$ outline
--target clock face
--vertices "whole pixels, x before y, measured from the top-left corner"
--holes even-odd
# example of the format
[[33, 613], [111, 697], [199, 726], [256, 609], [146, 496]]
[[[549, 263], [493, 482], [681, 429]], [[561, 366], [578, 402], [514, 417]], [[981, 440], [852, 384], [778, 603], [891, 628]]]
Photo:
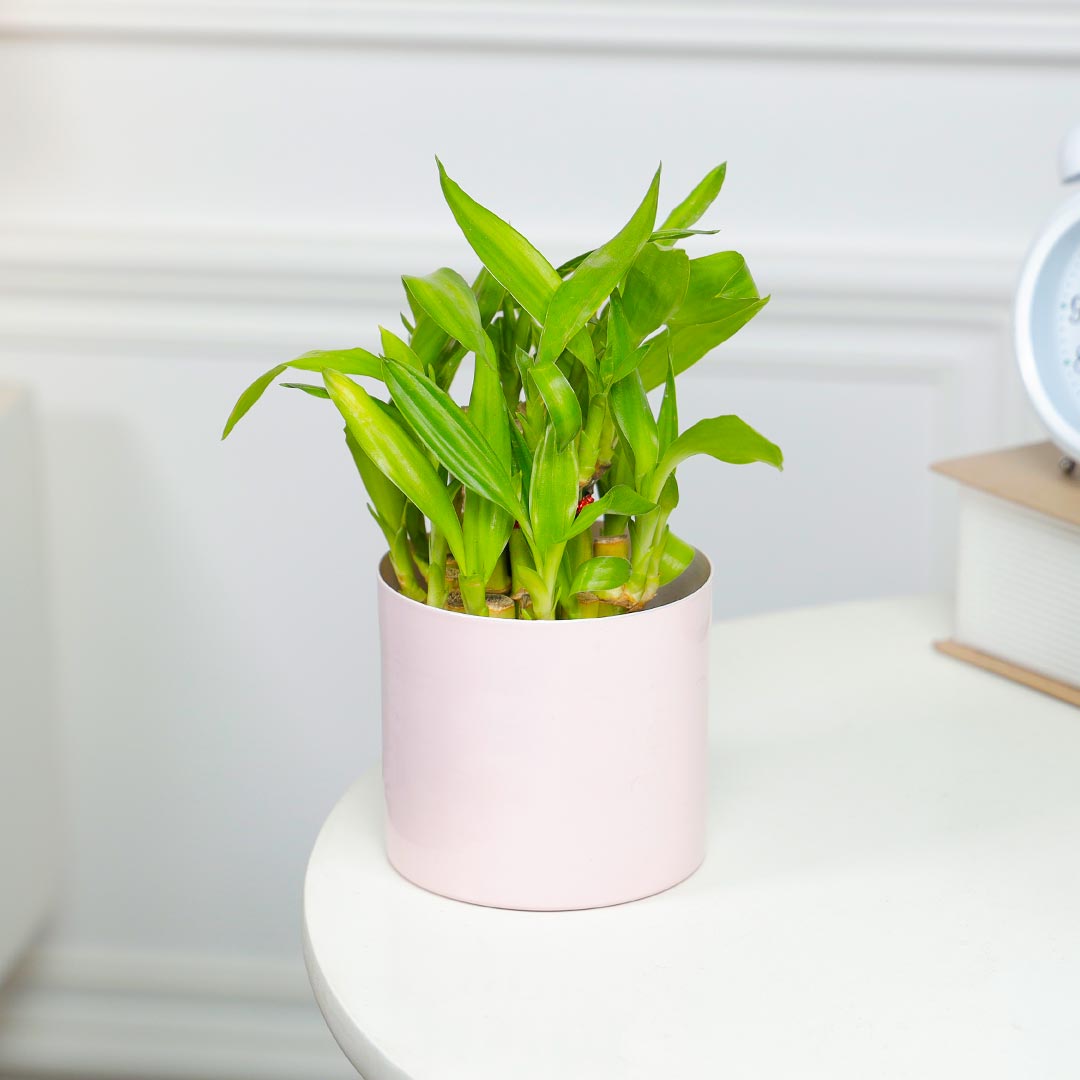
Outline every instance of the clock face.
[[1080, 245], [1067, 261], [1061, 284], [1058, 306], [1058, 358], [1066, 373], [1066, 382], [1073, 399], [1080, 404]]
[[1056, 444], [1073, 460], [1080, 460], [1080, 197], [1067, 202], [1037, 240], [1027, 260], [1018, 289], [1016, 307], [1016, 342], [1017, 358], [1029, 397]]

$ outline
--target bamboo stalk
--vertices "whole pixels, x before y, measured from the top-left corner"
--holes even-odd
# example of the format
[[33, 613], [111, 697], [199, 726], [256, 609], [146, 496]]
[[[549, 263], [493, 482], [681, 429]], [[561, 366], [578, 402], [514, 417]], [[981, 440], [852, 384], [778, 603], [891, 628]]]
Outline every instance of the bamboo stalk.
[[625, 531], [617, 535], [600, 535], [593, 538], [592, 544], [594, 556], [611, 556], [629, 559], [631, 551], [630, 538], [629, 533]]
[[389, 549], [390, 562], [401, 593], [408, 598], [422, 602], [425, 598], [425, 591], [418, 583], [406, 530], [402, 528], [394, 537]]
[[515, 599], [521, 596], [528, 596], [528, 592], [520, 578], [519, 571], [521, 567], [533, 569], [533, 562], [526, 538], [520, 528], [514, 528], [511, 533], [509, 543], [509, 552], [511, 575], [511, 594]]
[[504, 619], [516, 619], [515, 601], [503, 593], [487, 592], [486, 599], [488, 617]]
[[569, 562], [571, 574], [583, 563], [587, 561], [594, 554], [592, 538], [587, 530], [570, 539], [567, 543], [566, 552]]
[[595, 593], [589, 592], [584, 592], [576, 595], [576, 612], [575, 617], [579, 619], [594, 618], [598, 616], [601, 605], [598, 597]]
[[405, 512], [405, 523], [412, 557], [426, 589], [430, 558], [429, 541], [425, 517], [413, 503], [407, 502]]
[[448, 557], [445, 567], [444, 576], [447, 591], [459, 591], [459, 584], [460, 572], [458, 567], [452, 557]]
[[482, 579], [477, 576], [469, 576], [459, 573], [458, 582], [458, 590], [463, 598], [466, 610], [470, 615], [484, 616], [488, 615], [485, 584]]
[[447, 595], [446, 566], [449, 556], [445, 538], [439, 530], [433, 527], [429, 539], [429, 550], [430, 558], [426, 601], [429, 606], [444, 608]]
[[504, 550], [499, 559], [486, 586], [488, 593], [508, 593], [511, 589], [511, 579], [510, 560], [508, 551]]

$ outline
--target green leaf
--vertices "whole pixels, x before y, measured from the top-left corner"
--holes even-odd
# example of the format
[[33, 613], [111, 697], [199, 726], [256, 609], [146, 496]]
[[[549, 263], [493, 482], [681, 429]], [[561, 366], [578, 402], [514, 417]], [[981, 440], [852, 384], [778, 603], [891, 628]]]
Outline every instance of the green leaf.
[[[463, 517], [463, 528], [466, 546], [470, 553], [470, 564], [485, 583], [490, 577], [507, 542], [514, 520], [506, 507], [471, 490], [466, 495]], [[475, 367], [468, 418], [491, 447], [509, 477], [512, 463], [510, 423], [500, 375], [492, 356], [492, 363], [479, 358]]]
[[730, 464], [766, 463], [780, 470], [784, 463], [781, 449], [736, 416], [728, 415], [699, 421], [677, 438], [663, 455], [651, 482], [651, 491], [658, 496], [669, 476], [681, 462], [694, 455], [704, 454]]
[[657, 425], [659, 441], [659, 451], [662, 455], [678, 436], [678, 426], [677, 395], [671, 349], [670, 332], [667, 332], [668, 344], [668, 368], [665, 389], [657, 419]]
[[[672, 356], [675, 374], [681, 373], [731, 337], [744, 326], [767, 304], [769, 296], [757, 299], [736, 299], [716, 301], [717, 321], [693, 325], [679, 325], [673, 322], [670, 327]], [[638, 368], [646, 390], [651, 390], [665, 380], [668, 359], [666, 343], [659, 337], [650, 338], [648, 349]]]
[[566, 277], [580, 266], [582, 262], [592, 254], [594, 249], [590, 249], [589, 251], [583, 252], [561, 264], [556, 269], [557, 274], [562, 278]]
[[423, 362], [411, 347], [390, 330], [380, 326], [381, 347], [385, 356], [402, 363], [419, 371], [424, 371]]
[[[715, 235], [721, 230], [715, 229], [678, 229], [665, 228], [652, 231], [648, 239], [650, 243], [655, 244], [687, 238], [696, 235]], [[561, 264], [555, 270], [561, 277], [565, 277], [574, 270], [592, 254], [592, 250], [579, 254]]]
[[677, 229], [663, 228], [655, 231], [651, 234], [650, 240], [655, 243], [660, 243], [673, 241], [699, 235], [715, 235], [719, 233], [720, 229], [691, 229], [683, 228]]
[[596, 592], [617, 588], [626, 583], [629, 578], [631, 570], [630, 562], [626, 558], [611, 556], [598, 556], [583, 562], [575, 571], [569, 591], [572, 595], [587, 591]]
[[324, 372], [324, 381], [331, 398], [345, 419], [350, 432], [364, 452], [377, 468], [382, 471], [401, 492], [422, 511], [443, 534], [451, 551], [460, 562], [464, 559], [464, 546], [460, 523], [446, 487], [426, 454], [411, 434], [385, 407], [349, 378], [331, 369]]
[[743, 256], [736, 251], [725, 251], [690, 260], [688, 284], [682, 303], [672, 317], [672, 322], [682, 324], [716, 321], [717, 301], [727, 299], [757, 299], [759, 294]]
[[520, 478], [523, 488], [522, 494], [524, 501], [528, 504], [529, 496], [529, 487], [534, 457], [526, 438], [515, 423], [510, 424], [512, 454], [516, 471], [515, 475]]
[[603, 514], [614, 514], [629, 516], [638, 516], [648, 513], [656, 508], [656, 504], [650, 501], [627, 485], [616, 485], [611, 488], [600, 498], [582, 508], [564, 537], [568, 540], [589, 529]]
[[664, 323], [683, 302], [688, 286], [690, 271], [690, 261], [685, 251], [673, 248], [663, 248], [648, 242], [642, 249], [628, 273], [623, 297], [627, 316], [636, 340], [640, 341]]
[[[434, 367], [436, 382], [444, 389], [448, 389], [466, 352], [465, 348], [449, 337], [443, 329], [421, 309], [417, 321], [417, 328], [409, 343], [423, 363], [423, 371]], [[477, 301], [483, 324], [488, 326], [498, 309], [506, 292], [501, 284], [495, 280], [485, 268], [481, 268], [471, 287]], [[407, 289], [406, 294], [411, 309], [419, 307]]]
[[535, 600], [545, 596], [547, 592], [547, 587], [542, 577], [534, 568], [524, 565], [518, 565], [515, 571], [522, 586]]
[[639, 480], [649, 474], [656, 465], [659, 452], [659, 438], [657, 424], [646, 396], [640, 375], [635, 370], [612, 386], [610, 397], [612, 408], [620, 433], [633, 453], [635, 466], [635, 477]]
[[696, 554], [695, 549], [677, 536], [668, 529], [665, 534], [664, 548], [661, 556], [659, 582], [661, 586], [668, 584], [682, 574], [691, 564]]
[[368, 503], [367, 508], [371, 516], [376, 523], [383, 535], [388, 547], [393, 548], [400, 534], [400, 527], [396, 528], [376, 510], [372, 504]]
[[426, 521], [423, 514], [416, 505], [409, 502], [406, 507], [405, 516], [407, 536], [413, 547], [413, 557], [425, 578], [428, 573], [430, 555], [429, 548], [429, 537], [427, 532]]
[[491, 576], [505, 547], [514, 524], [514, 518], [497, 503], [479, 496], [476, 492], [470, 491], [466, 493], [462, 519], [464, 541], [468, 565], [477, 568], [477, 576], [485, 583]]
[[606, 341], [605, 350], [600, 362], [600, 375], [606, 386], [625, 375], [624, 369], [633, 351], [630, 327], [619, 290], [615, 289], [611, 294], [608, 309]]
[[589, 255], [570, 278], [559, 285], [543, 317], [543, 326], [538, 353], [538, 361], [557, 360], [571, 339], [583, 328], [590, 317], [610, 294], [627, 271], [651, 233], [655, 220], [660, 174], [658, 169], [642, 202], [629, 221], [612, 239]]
[[424, 277], [404, 276], [402, 280], [408, 292], [430, 318], [451, 337], [479, 356], [487, 358], [491, 355], [490, 341], [487, 337], [476, 296], [464, 278], [454, 270], [443, 267]]
[[[561, 278], [546, 258], [521, 234], [506, 222], [472, 198], [447, 174], [441, 162], [436, 158], [444, 197], [465, 238], [490, 273], [534, 320], [543, 324], [551, 299], [562, 283]], [[592, 346], [587, 333], [579, 333], [569, 343], [570, 350], [588, 367], [594, 360]]]
[[572, 442], [565, 450], [560, 451], [554, 425], [548, 424], [541, 442], [535, 454], [529, 488], [530, 518], [535, 542], [542, 551], [562, 542], [574, 519], [578, 499], [577, 456]]
[[555, 428], [559, 450], [563, 449], [582, 428], [582, 415], [579, 401], [572, 385], [555, 363], [549, 362], [532, 364], [529, 372], [546, 406], [549, 418]]
[[288, 382], [279, 383], [280, 387], [299, 390], [311, 396], [326, 400], [330, 397], [324, 387], [308, 384]]
[[396, 405], [420, 439], [443, 465], [469, 489], [498, 504], [518, 520], [524, 515], [512, 483], [508, 462], [504, 462], [476, 425], [460, 408], [448, 394], [427, 377], [395, 361], [387, 360], [384, 364], [384, 378]]
[[446, 202], [469, 244], [487, 269], [534, 319], [542, 322], [548, 303], [562, 280], [549, 262], [529, 241], [506, 222], [474, 200], [449, 176], [437, 157], [441, 186]]
[[709, 208], [721, 190], [726, 174], [726, 163], [722, 163], [710, 171], [695, 187], [685, 199], [672, 210], [664, 221], [662, 229], [678, 229], [692, 227]]
[[482, 321], [485, 326], [489, 324], [502, 307], [505, 301], [509, 303], [506, 291], [500, 282], [493, 277], [486, 267], [481, 267], [480, 272], [474, 280], [471, 287], [476, 298]]
[[653, 339], [649, 340], [627, 354], [614, 370], [612, 378], [612, 382], [618, 382], [637, 371], [643, 360], [650, 350]]
[[313, 351], [286, 363], [278, 365], [255, 380], [240, 396], [227, 421], [221, 439], [226, 438], [235, 426], [258, 400], [270, 384], [289, 367], [300, 370], [315, 371], [336, 370], [346, 374], [381, 378], [381, 362], [378, 357], [364, 349], [355, 348], [345, 350]]
[[400, 528], [403, 521], [406, 503], [406, 496], [372, 460], [357, 441], [348, 426], [345, 427], [345, 436], [347, 444], [359, 474], [377, 515], [386, 522], [394, 534]]
[[657, 505], [664, 516], [670, 515], [678, 506], [680, 495], [675, 473], [671, 473], [668, 477], [659, 496]]

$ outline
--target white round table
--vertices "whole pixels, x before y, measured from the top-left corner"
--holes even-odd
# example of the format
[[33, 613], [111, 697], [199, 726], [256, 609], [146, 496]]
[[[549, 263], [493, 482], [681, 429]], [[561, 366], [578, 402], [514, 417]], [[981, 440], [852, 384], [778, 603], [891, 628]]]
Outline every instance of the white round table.
[[725, 622], [714, 627], [711, 838], [707, 861], [694, 877], [665, 894], [620, 907], [571, 913], [527, 913], [478, 908], [428, 894], [397, 876], [383, 857], [380, 783], [373, 772], [350, 789], [326, 821], [310, 859], [305, 888], [305, 949], [315, 995], [340, 1045], [365, 1080], [825, 1080], [1080, 1077], [1080, 710], [932, 652], [929, 642], [949, 629], [945, 606], [929, 599], [839, 605]]

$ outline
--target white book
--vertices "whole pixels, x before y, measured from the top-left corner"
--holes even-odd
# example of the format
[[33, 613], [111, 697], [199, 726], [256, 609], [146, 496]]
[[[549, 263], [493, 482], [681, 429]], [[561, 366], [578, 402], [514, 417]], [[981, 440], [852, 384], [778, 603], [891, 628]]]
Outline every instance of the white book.
[[1059, 454], [1049, 442], [940, 463], [935, 470], [961, 482], [954, 639], [939, 646], [944, 651], [1080, 704], [1080, 480], [1065, 475], [1058, 466]]

